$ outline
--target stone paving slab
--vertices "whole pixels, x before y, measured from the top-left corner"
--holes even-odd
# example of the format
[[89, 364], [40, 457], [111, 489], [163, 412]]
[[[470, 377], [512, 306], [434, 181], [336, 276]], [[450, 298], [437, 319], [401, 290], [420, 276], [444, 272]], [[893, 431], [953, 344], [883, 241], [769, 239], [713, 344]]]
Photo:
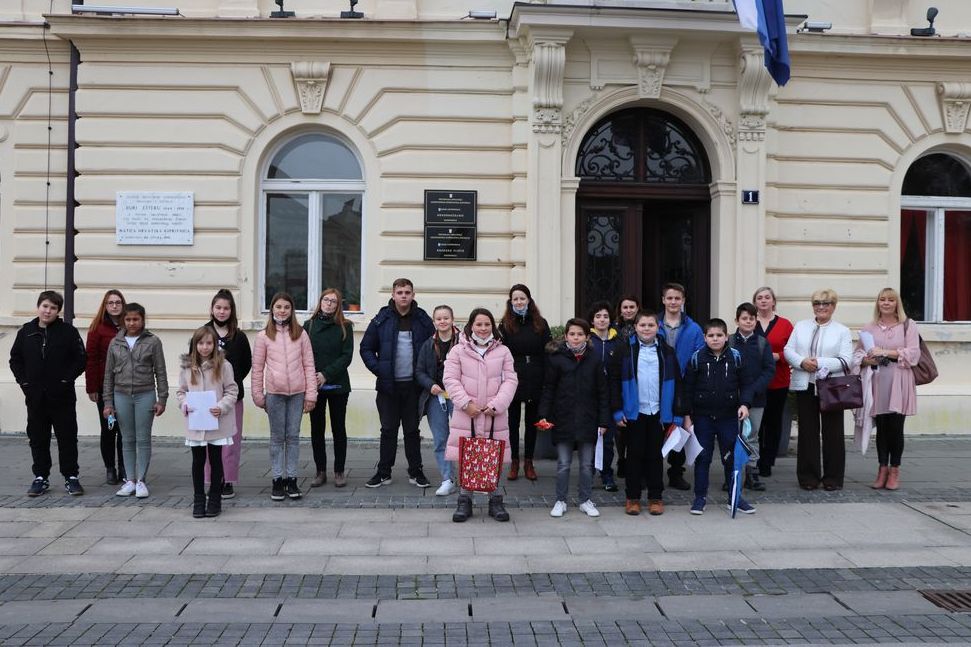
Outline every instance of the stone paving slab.
[[274, 622], [285, 623], [304, 623], [327, 624], [331, 623], [360, 624], [372, 622], [377, 600], [315, 600], [291, 599], [284, 602]]
[[86, 600], [60, 600], [56, 602], [4, 602], [0, 607], [0, 625], [24, 624], [69, 623], [75, 620], [92, 601]]
[[571, 618], [578, 620], [633, 619], [642, 620], [660, 619], [663, 617], [653, 597], [644, 597], [632, 598], [613, 596], [606, 596], [584, 597], [575, 596], [562, 598]]
[[259, 623], [272, 622], [281, 603], [277, 600], [237, 599], [233, 600], [213, 599], [197, 600], [189, 601], [178, 617], [178, 621], [185, 623]]
[[662, 596], [657, 599], [657, 603], [665, 616], [670, 618], [685, 619], [712, 618], [759, 618], [759, 612], [752, 608], [743, 597], [730, 595], [693, 595], [691, 596]]
[[528, 621], [558, 620], [567, 618], [567, 613], [563, 606], [562, 601], [558, 598], [547, 598], [536, 596], [519, 597], [513, 596], [477, 599], [471, 600], [473, 620], [480, 622], [486, 622], [492, 620], [501, 620], [505, 622]]
[[856, 615], [853, 611], [840, 604], [831, 594], [794, 594], [771, 596], [750, 596], [745, 599], [763, 618], [798, 618], [847, 616]]
[[92, 623], [128, 623], [136, 620], [141, 623], [157, 623], [174, 622], [180, 611], [187, 605], [188, 601], [179, 599], [156, 599], [148, 603], [143, 599], [132, 599], [96, 600], [90, 601], [90, 605], [79, 618], [79, 622]]
[[840, 602], [859, 615], [883, 615], [890, 616], [908, 614], [946, 614], [949, 612], [933, 604], [916, 591], [883, 591], [879, 592], [837, 592], [833, 594]]
[[462, 598], [453, 600], [379, 600], [373, 621], [380, 623], [391, 623], [395, 624], [408, 623], [443, 622], [447, 623], [458, 622], [468, 622], [472, 619], [469, 612], [470, 601]]

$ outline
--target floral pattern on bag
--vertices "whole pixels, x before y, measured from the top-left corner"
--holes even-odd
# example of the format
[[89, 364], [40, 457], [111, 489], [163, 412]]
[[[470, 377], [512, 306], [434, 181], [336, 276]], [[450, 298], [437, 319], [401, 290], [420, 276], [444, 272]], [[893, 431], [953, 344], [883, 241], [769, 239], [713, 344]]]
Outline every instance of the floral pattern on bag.
[[461, 488], [468, 491], [490, 493], [495, 491], [498, 487], [499, 480], [506, 441], [482, 437], [461, 437], [459, 447], [459, 478]]

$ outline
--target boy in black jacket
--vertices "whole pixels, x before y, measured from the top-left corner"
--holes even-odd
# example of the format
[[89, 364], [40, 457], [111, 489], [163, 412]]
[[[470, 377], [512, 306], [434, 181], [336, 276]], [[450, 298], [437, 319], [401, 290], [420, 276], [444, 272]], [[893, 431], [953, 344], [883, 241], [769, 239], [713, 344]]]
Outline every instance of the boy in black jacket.
[[[690, 410], [690, 417], [685, 417], [685, 428], [694, 423], [694, 434], [704, 449], [695, 460], [695, 498], [690, 511], [694, 515], [703, 514], [708, 490], [710, 464], [717, 435], [722, 462], [727, 477], [732, 466], [734, 445], [739, 429], [739, 422], [748, 417], [753, 395], [751, 385], [744, 377], [741, 353], [727, 345], [728, 336], [727, 325], [722, 319], [712, 319], [704, 325], [705, 347], [695, 352], [685, 368], [684, 383], [685, 401]], [[755, 508], [741, 498], [737, 510], [748, 514], [755, 513]]]
[[27, 494], [32, 497], [41, 495], [49, 489], [49, 479], [52, 463], [50, 448], [52, 426], [57, 440], [60, 470], [66, 480], [65, 489], [70, 495], [81, 495], [84, 491], [79, 481], [75, 380], [85, 371], [86, 355], [83, 342], [77, 330], [57, 316], [63, 305], [63, 297], [57, 292], [48, 290], [40, 293], [37, 302], [38, 316], [20, 327], [10, 352], [10, 367], [16, 381], [23, 391], [27, 408], [27, 433], [32, 454], [34, 479]]

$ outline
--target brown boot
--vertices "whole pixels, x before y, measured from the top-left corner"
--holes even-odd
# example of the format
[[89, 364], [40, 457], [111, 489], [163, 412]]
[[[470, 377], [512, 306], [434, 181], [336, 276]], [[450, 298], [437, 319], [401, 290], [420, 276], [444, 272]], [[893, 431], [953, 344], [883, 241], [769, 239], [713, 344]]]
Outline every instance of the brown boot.
[[625, 505], [625, 514], [635, 516], [640, 514], [641, 508], [640, 501], [628, 499]]
[[511, 481], [517, 480], [519, 476], [519, 459], [512, 459], [509, 471], [507, 475], [507, 479]]
[[319, 487], [327, 482], [326, 472], [322, 471], [317, 471], [315, 478], [311, 481], [310, 486], [313, 487]]
[[664, 514], [664, 505], [662, 500], [659, 499], [655, 500], [648, 500], [648, 510], [650, 515], [654, 516], [658, 516]]
[[881, 465], [878, 470], [878, 474], [874, 482], [872, 483], [871, 488], [876, 489], [883, 489], [887, 482], [889, 471], [887, 466]]
[[538, 479], [532, 460], [526, 459], [524, 462], [524, 476], [529, 480], [534, 481]]
[[899, 466], [889, 466], [889, 471], [885, 487], [888, 490], [897, 490], [899, 487]]

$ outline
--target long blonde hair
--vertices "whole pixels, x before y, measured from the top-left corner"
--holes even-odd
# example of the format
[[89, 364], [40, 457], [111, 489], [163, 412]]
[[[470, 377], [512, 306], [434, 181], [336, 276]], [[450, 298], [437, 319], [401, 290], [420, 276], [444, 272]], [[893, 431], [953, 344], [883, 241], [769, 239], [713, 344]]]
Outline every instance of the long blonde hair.
[[893, 297], [896, 303], [896, 315], [898, 323], [903, 323], [907, 318], [902, 302], [898, 293], [894, 288], [886, 287], [879, 292], [876, 301], [875, 300], [873, 322], [879, 322], [880, 318], [879, 300], [885, 296], [889, 296]]
[[122, 302], [122, 313], [124, 313], [124, 308], [126, 304], [126, 301], [123, 295], [119, 290], [113, 289], [108, 289], [104, 295], [97, 311], [89, 326], [89, 331], [93, 331], [99, 327], [102, 322], [110, 318], [107, 312], [107, 302], [110, 296], [116, 296], [120, 298]]
[[299, 339], [303, 331], [297, 322], [295, 314], [296, 310], [292, 296], [284, 292], [279, 292], [274, 294], [270, 302], [270, 311], [264, 331], [270, 340], [275, 340], [276, 330], [276, 325], [273, 316], [273, 307], [278, 300], [286, 300], [291, 306], [291, 312], [289, 324], [289, 333], [291, 340], [295, 341]]
[[201, 377], [202, 371], [202, 364], [206, 360], [199, 355], [197, 348], [197, 344], [203, 337], [208, 336], [212, 339], [213, 347], [213, 351], [209, 359], [212, 365], [213, 376], [216, 381], [221, 381], [222, 377], [222, 367], [224, 359], [224, 354], [218, 343], [218, 338], [214, 329], [207, 325], [195, 330], [190, 341], [190, 350], [188, 356], [189, 360], [190, 378], [190, 384], [195, 385], [197, 372]]
[[343, 299], [342, 294], [337, 288], [327, 288], [321, 292], [318, 298], [316, 306], [311, 316], [312, 320], [317, 318], [321, 312], [321, 299], [329, 294], [333, 294], [337, 300], [336, 310], [334, 316], [334, 322], [340, 326], [342, 331], [342, 340], [347, 338], [347, 321], [343, 315]]

